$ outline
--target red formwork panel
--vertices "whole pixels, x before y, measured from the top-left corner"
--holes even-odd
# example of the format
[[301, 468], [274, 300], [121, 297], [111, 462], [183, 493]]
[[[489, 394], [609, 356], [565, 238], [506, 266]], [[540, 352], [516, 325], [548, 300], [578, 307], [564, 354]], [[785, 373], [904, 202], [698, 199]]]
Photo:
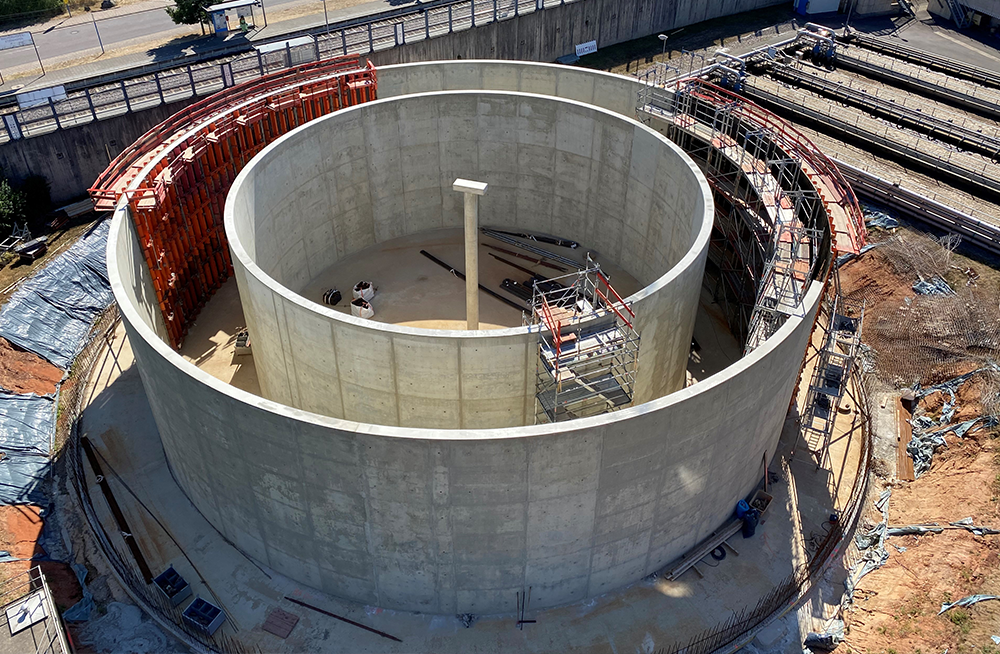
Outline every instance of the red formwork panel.
[[377, 96], [377, 78], [374, 66], [355, 57], [343, 57], [288, 69], [221, 92], [186, 108], [152, 129], [116, 158], [89, 191], [97, 208], [112, 209], [126, 196], [172, 346], [179, 348], [192, 322], [217, 289], [234, 273], [223, 221], [225, 199], [231, 185], [244, 165], [271, 141], [299, 125], [345, 107], [374, 100]]
[[[831, 231], [836, 249], [842, 252], [858, 253], [865, 242], [867, 234], [862, 211], [852, 188], [829, 157], [804, 135], [779, 117], [741, 96], [698, 78], [685, 78], [675, 83], [676, 89], [685, 88], [697, 97], [714, 105], [731, 107], [748, 123], [767, 129], [783, 150], [796, 157], [803, 163], [803, 168], [814, 182], [832, 218]], [[828, 189], [833, 197], [827, 198], [822, 189]]]

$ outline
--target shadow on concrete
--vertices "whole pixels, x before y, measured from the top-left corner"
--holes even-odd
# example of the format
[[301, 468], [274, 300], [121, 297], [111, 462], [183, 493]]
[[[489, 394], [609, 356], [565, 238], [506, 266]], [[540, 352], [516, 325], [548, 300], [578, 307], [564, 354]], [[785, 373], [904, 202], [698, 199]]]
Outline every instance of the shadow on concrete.
[[245, 51], [251, 48], [250, 42], [245, 35], [236, 33], [224, 38], [214, 34], [198, 35], [193, 36], [189, 35], [178, 37], [164, 44], [146, 51], [147, 56], [151, 57], [154, 63], [174, 62], [178, 65], [182, 65], [188, 60], [196, 61], [211, 56], [221, 54], [228, 51]]

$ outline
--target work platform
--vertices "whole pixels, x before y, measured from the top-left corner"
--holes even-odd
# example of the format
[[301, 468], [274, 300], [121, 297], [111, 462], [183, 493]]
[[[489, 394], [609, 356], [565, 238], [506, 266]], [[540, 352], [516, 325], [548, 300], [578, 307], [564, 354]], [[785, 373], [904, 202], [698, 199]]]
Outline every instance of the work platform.
[[639, 339], [633, 325], [635, 315], [630, 305], [619, 296], [600, 269], [588, 259], [587, 267], [579, 272], [551, 279], [534, 281], [530, 322], [539, 328], [538, 353], [536, 372], [536, 423], [561, 421], [602, 414], [632, 405]]

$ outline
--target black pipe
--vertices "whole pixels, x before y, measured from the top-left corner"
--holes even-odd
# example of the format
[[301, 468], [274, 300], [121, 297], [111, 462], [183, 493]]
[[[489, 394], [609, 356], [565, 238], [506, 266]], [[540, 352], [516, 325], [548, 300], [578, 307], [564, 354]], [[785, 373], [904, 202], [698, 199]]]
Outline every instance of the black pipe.
[[566, 272], [566, 268], [561, 267], [551, 263], [538, 259], [502, 248], [486, 243], [481, 244], [487, 248], [493, 249], [506, 254], [540, 265], [545, 266], [564, 273]]
[[[421, 250], [420, 253], [447, 270], [460, 279], [464, 281], [466, 277], [463, 273], [450, 266], [446, 263], [430, 254], [426, 250]], [[491, 296], [519, 311], [523, 311], [525, 307], [521, 306], [491, 290], [479, 284], [479, 289]]]
[[579, 244], [574, 241], [557, 237], [539, 234], [533, 234], [525, 232], [513, 232], [490, 228], [495, 232], [524, 239], [572, 249], [578, 248]]
[[547, 281], [548, 279], [531, 270], [514, 263], [508, 260], [491, 253], [487, 253], [488, 255], [501, 262], [531, 276], [536, 276], [543, 280]]

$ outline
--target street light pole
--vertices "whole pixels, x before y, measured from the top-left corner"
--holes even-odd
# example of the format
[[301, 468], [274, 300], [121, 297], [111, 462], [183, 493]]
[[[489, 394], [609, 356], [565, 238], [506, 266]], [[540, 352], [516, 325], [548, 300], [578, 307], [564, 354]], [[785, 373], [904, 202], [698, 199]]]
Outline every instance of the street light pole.
[[96, 34], [97, 34], [97, 38], [102, 51], [102, 55], [106, 54], [105, 53], [105, 49], [103, 45], [103, 42], [99, 33], [98, 27], [96, 23], [96, 19], [93, 12], [91, 12], [91, 15]]
[[326, 0], [323, 0], [324, 13], [324, 17], [327, 35], [329, 35], [330, 30], [329, 25], [328, 15], [327, 8], [327, 4]]
[[665, 58], [665, 52], [666, 44], [668, 37], [667, 35], [663, 34], [659, 34], [658, 37], [661, 41], [663, 45], [662, 51], [661, 54], [661, 58]]

